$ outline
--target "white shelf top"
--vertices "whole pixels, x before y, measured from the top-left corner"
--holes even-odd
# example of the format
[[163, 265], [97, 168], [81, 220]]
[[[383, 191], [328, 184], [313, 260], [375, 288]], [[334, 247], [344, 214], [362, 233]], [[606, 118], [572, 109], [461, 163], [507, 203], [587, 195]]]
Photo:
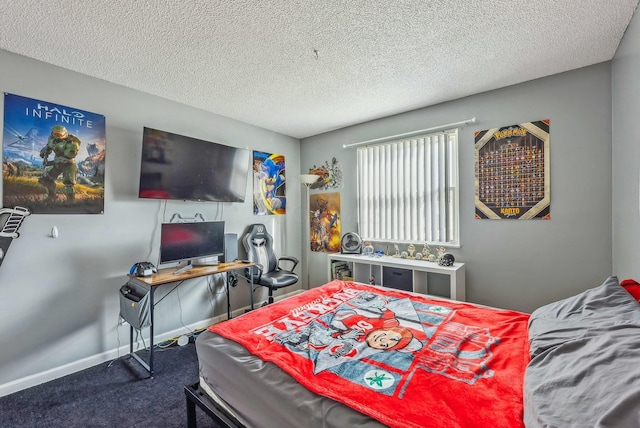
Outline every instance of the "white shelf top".
[[394, 267], [425, 271], [437, 273], [437, 272], [444, 273], [457, 271], [464, 268], [464, 263], [455, 262], [452, 266], [443, 266], [439, 265], [435, 262], [431, 262], [427, 260], [420, 260], [390, 256], [371, 256], [360, 254], [347, 254], [335, 253], [328, 255], [329, 259], [334, 260], [350, 261], [367, 264], [377, 264], [377, 265]]

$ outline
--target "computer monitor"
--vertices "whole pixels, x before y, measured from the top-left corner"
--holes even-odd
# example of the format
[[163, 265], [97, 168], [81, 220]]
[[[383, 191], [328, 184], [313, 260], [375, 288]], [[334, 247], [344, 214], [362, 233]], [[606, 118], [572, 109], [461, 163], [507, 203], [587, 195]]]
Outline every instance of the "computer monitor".
[[[198, 259], [224, 258], [225, 250], [225, 242], [224, 221], [207, 221], [203, 222], [177, 223], [161, 223], [160, 264], [175, 262], [188, 262], [188, 266], [198, 263]], [[210, 261], [206, 264], [213, 264]]]

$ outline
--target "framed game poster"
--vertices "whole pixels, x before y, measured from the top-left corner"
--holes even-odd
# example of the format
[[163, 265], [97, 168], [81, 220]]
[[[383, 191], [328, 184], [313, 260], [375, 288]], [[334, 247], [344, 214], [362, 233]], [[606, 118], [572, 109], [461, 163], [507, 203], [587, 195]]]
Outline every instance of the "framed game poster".
[[541, 120], [475, 132], [475, 217], [479, 219], [550, 219], [550, 153], [549, 146], [550, 120]]
[[310, 227], [310, 247], [312, 251], [316, 252], [335, 253], [340, 251], [341, 247], [341, 242], [340, 201], [340, 192], [316, 194], [310, 195], [310, 211], [309, 215]]
[[282, 215], [286, 214], [286, 195], [285, 156], [278, 154], [273, 154], [257, 151], [253, 151], [253, 158], [254, 190], [253, 192], [254, 215]]
[[75, 108], [6, 93], [4, 103], [3, 156], [3, 207], [23, 206], [36, 214], [102, 214], [104, 210], [104, 189], [106, 140], [104, 116]]

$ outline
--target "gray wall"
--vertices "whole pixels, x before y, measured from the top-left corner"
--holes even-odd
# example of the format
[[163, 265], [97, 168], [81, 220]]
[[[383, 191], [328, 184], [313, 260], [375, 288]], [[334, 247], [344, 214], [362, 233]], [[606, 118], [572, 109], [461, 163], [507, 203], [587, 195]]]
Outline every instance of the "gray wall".
[[613, 165], [613, 267], [620, 280], [630, 278], [640, 281], [640, 231], [639, 208], [640, 145], [640, 14], [637, 10], [614, 57], [612, 64], [612, 103], [613, 119], [612, 123]]
[[[344, 187], [341, 191], [342, 232], [357, 230], [355, 182], [355, 149], [342, 149], [342, 143], [352, 143], [422, 129], [476, 117], [479, 122], [461, 130], [459, 137], [461, 232], [461, 248], [450, 249], [457, 260], [466, 263], [467, 300], [479, 303], [529, 312], [541, 305], [599, 284], [612, 273], [611, 250], [611, 70], [609, 62], [415, 111], [362, 124], [302, 140], [302, 166], [305, 170], [334, 156], [344, 164]], [[478, 220], [474, 218], [474, 131], [514, 124], [550, 118], [551, 220]], [[322, 284], [327, 279], [326, 256], [322, 253], [311, 253], [311, 284]]]
[[[302, 187], [297, 180], [300, 152], [299, 140], [35, 61], [0, 50], [0, 84], [3, 91], [95, 112], [106, 116], [107, 136], [105, 211], [103, 215], [30, 215], [20, 228], [21, 236], [13, 241], [0, 270], [0, 357], [0, 385], [84, 359], [91, 359], [128, 343], [128, 327], [117, 327], [119, 313], [118, 290], [134, 262], [146, 260], [158, 262], [159, 224], [176, 212], [187, 218], [199, 213], [209, 220], [226, 220], [226, 231], [240, 234], [249, 223], [264, 222], [279, 243], [279, 253], [301, 256], [301, 232], [300, 211]], [[250, 180], [245, 203], [224, 203], [164, 202], [137, 199], [139, 169], [143, 125], [224, 144], [286, 155], [288, 171], [288, 212], [286, 216], [253, 217]], [[214, 294], [210, 294], [205, 280], [195, 280], [184, 284], [157, 306], [156, 333], [160, 334], [182, 328], [227, 313], [223, 285], [217, 280], [211, 284]], [[235, 309], [249, 304], [248, 286], [241, 284], [232, 290], [232, 304]], [[48, 235], [54, 224], [60, 231], [56, 240]], [[156, 296], [161, 297], [168, 288], [158, 289]], [[262, 299], [264, 289], [255, 295]]]

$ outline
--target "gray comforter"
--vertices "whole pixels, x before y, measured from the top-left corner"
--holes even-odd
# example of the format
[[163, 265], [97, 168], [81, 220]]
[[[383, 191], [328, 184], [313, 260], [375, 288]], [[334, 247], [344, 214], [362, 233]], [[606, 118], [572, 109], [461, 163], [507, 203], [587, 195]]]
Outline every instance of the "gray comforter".
[[527, 427], [640, 427], [640, 305], [625, 289], [620, 286], [616, 277], [610, 277], [602, 285], [566, 299], [541, 307], [532, 313], [529, 324], [529, 335], [531, 360], [526, 370], [524, 384], [524, 422]]

